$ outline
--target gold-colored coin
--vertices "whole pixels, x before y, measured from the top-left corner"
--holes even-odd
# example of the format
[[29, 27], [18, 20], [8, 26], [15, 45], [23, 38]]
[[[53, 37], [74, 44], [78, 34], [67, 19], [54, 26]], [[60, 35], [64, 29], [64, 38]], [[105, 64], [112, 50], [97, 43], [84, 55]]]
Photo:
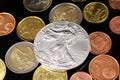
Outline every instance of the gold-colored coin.
[[49, 17], [49, 21], [51, 22], [56, 21], [67, 21], [74, 22], [78, 24], [80, 24], [82, 21], [82, 12], [80, 8], [76, 5], [72, 3], [61, 3], [57, 5], [50, 11]]
[[83, 2], [87, 0], [72, 0], [70, 1], [77, 2]]
[[4, 61], [0, 59], [0, 80], [3, 80], [6, 74], [6, 67], [4, 62], [2, 62]]
[[101, 23], [105, 21], [108, 17], [109, 13], [109, 11], [106, 5], [100, 2], [92, 2], [88, 4], [84, 7], [83, 13], [85, 20], [91, 23]]
[[42, 66], [39, 66], [36, 70], [33, 75], [33, 80], [68, 80], [67, 72], [65, 70], [64, 72], [49, 70], [51, 69], [44, 67], [46, 66], [40, 65]]
[[18, 31], [16, 31], [19, 38], [23, 40], [29, 41], [33, 41], [36, 35], [39, 31], [40, 30], [45, 26], [45, 25], [44, 21], [40, 18], [36, 16], [28, 16], [30, 17], [26, 17], [19, 22], [16, 29]]
[[40, 12], [44, 11], [49, 8], [52, 2], [52, 0], [23, 0], [23, 4], [25, 8], [29, 11], [34, 12]]

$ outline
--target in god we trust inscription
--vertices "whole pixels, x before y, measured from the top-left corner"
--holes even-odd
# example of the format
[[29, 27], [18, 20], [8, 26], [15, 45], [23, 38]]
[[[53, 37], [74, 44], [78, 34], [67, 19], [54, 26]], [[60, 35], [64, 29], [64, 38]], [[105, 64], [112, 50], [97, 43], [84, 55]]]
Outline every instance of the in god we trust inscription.
[[41, 64], [53, 69], [58, 70], [68, 70], [76, 67], [83, 63], [87, 57], [89, 53], [90, 47], [90, 41], [87, 33], [82, 27], [75, 23], [66, 21], [57, 21], [59, 22], [54, 22], [47, 25], [39, 31], [36, 37], [35, 36], [34, 45], [34, 49], [36, 56], [38, 60]]

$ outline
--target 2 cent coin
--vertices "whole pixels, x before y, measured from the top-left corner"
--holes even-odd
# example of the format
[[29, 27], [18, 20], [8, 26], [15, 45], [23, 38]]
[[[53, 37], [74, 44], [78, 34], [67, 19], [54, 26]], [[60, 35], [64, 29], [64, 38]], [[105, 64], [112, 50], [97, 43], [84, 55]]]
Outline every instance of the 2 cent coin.
[[94, 32], [90, 34], [89, 34], [91, 45], [91, 51], [89, 51], [93, 54], [97, 55], [101, 54], [105, 54], [106, 53], [110, 51], [108, 50], [110, 50], [112, 45], [112, 41], [109, 35], [105, 33], [100, 31], [95, 31], [97, 32]]
[[115, 16], [117, 17], [113, 17], [110, 22], [109, 25], [111, 31], [116, 34], [120, 34], [120, 16]]

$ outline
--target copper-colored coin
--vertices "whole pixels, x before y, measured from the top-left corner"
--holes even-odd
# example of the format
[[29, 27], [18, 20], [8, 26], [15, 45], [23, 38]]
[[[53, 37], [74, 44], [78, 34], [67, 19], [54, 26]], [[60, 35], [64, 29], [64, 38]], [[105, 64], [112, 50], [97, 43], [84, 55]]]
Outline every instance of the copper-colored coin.
[[119, 65], [116, 59], [113, 57], [109, 55], [99, 55], [95, 57], [90, 61], [89, 67], [89, 71], [90, 75], [94, 78], [92, 79], [99, 80], [115, 80], [119, 74]]
[[120, 0], [109, 0], [109, 4], [113, 9], [117, 9], [120, 10]]
[[0, 13], [0, 36], [4, 36], [9, 34], [10, 33], [14, 30], [16, 24], [16, 20], [15, 20], [14, 16], [9, 13], [5, 12], [1, 12], [3, 13]]
[[108, 50], [110, 50], [112, 45], [112, 41], [110, 37], [108, 37], [110, 36], [105, 33], [100, 31], [95, 31], [97, 32], [94, 32], [89, 35], [91, 44], [91, 51], [89, 51], [93, 54], [97, 55], [101, 54], [105, 54], [106, 53], [110, 51]]
[[116, 34], [120, 34], [120, 16], [115, 16], [117, 17], [113, 17], [110, 22], [109, 25], [111, 31]]
[[70, 80], [92, 80], [92, 78], [88, 73], [84, 72], [80, 71], [82, 72], [77, 72], [73, 74], [70, 78]]

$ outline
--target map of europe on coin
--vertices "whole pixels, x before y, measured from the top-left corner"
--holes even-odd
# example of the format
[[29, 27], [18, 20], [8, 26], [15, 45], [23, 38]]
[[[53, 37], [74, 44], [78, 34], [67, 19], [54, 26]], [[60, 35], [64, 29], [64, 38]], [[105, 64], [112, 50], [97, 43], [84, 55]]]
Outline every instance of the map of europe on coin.
[[34, 50], [37, 58], [39, 62], [43, 65], [56, 70], [68, 70], [76, 67], [82, 64], [86, 59], [89, 53], [90, 49], [90, 42], [89, 37], [86, 31], [79, 25], [75, 23], [66, 21], [59, 21], [57, 22], [53, 22], [47, 25], [39, 31], [35, 38], [34, 43]]

